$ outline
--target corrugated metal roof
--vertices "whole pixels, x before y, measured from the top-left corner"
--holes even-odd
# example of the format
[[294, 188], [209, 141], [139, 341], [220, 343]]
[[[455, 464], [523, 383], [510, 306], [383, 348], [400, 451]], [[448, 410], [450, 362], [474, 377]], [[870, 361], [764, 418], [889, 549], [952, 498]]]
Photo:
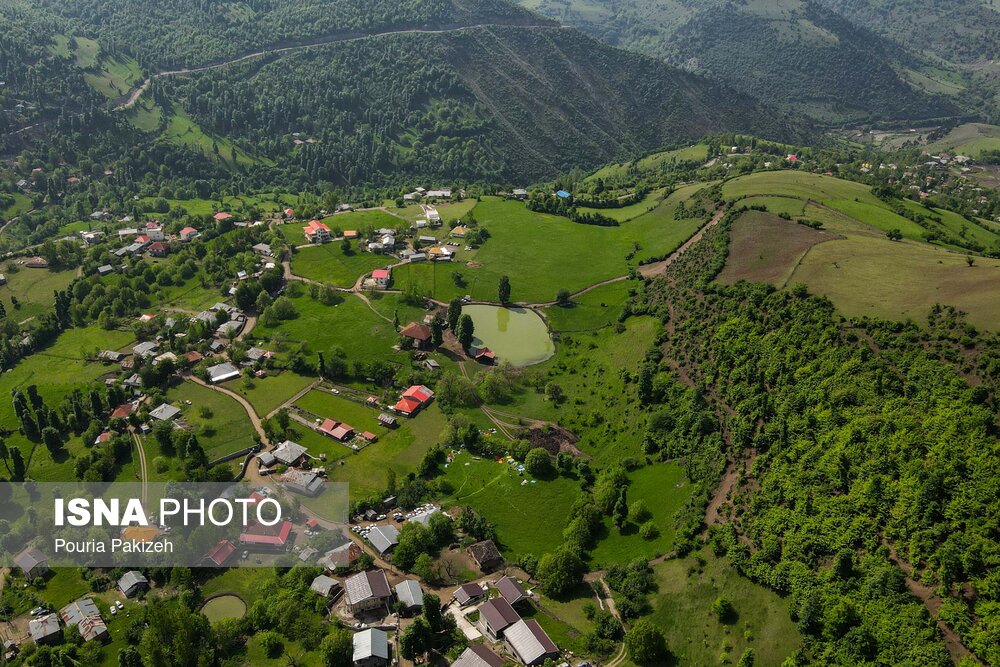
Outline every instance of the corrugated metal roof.
[[387, 660], [389, 659], [388, 638], [387, 633], [378, 629], [371, 628], [355, 633], [353, 637], [353, 660], [356, 662], [373, 657], [378, 657]]
[[405, 580], [396, 585], [395, 589], [398, 599], [408, 607], [419, 607], [423, 605], [423, 592], [418, 582], [414, 580]]

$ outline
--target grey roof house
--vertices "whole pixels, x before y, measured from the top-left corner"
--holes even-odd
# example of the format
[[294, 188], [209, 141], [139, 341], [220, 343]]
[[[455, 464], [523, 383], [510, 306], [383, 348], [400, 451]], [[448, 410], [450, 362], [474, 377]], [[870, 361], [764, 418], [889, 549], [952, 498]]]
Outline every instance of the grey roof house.
[[414, 580], [404, 580], [395, 586], [396, 595], [398, 600], [411, 610], [420, 609], [423, 605], [423, 592], [418, 582]]
[[149, 412], [149, 416], [160, 421], [169, 421], [175, 418], [180, 413], [180, 409], [175, 406], [166, 403], [162, 403], [155, 409]]
[[58, 616], [52, 612], [43, 616], [30, 620], [28, 626], [29, 635], [36, 644], [55, 643], [60, 643], [62, 639], [62, 633]]
[[149, 583], [145, 576], [140, 572], [136, 570], [132, 570], [125, 573], [118, 581], [118, 588], [128, 599], [135, 596], [149, 588]]
[[360, 667], [369, 667], [388, 664], [389, 658], [388, 635], [383, 630], [372, 628], [355, 633], [352, 639], [353, 645], [353, 662]]
[[45, 575], [49, 570], [48, 561], [47, 557], [34, 547], [28, 547], [15, 556], [14, 562], [17, 567], [21, 569], [27, 579], [31, 580]]
[[504, 635], [506, 629], [521, 620], [516, 611], [502, 598], [493, 598], [488, 600], [479, 607], [480, 616], [479, 623], [484, 632], [492, 641], [499, 641]]
[[398, 544], [398, 540], [399, 532], [393, 525], [380, 525], [372, 528], [367, 535], [368, 540], [380, 555], [384, 555]]
[[540, 664], [551, 658], [554, 659], [558, 657], [559, 649], [534, 619], [520, 620], [504, 632], [504, 641], [509, 650], [525, 665], [529, 667]]
[[391, 591], [384, 572], [380, 570], [360, 572], [344, 581], [348, 608], [354, 614], [385, 605], [391, 597]]
[[236, 366], [228, 362], [224, 362], [208, 368], [207, 373], [209, 380], [212, 384], [223, 382], [240, 376], [240, 371]]
[[503, 659], [484, 645], [482, 644], [475, 644], [470, 646], [452, 663], [452, 667], [501, 667], [504, 663]]

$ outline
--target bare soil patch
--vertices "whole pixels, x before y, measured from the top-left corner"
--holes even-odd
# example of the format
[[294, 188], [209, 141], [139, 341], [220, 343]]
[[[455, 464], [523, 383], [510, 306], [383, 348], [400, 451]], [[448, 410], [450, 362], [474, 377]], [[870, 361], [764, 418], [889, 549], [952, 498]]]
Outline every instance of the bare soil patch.
[[784, 285], [800, 260], [808, 250], [817, 244], [840, 237], [832, 232], [816, 229], [781, 218], [774, 214], [760, 211], [747, 211], [732, 227], [727, 263], [717, 279], [724, 283], [734, 283], [740, 280], [773, 284], [780, 287]]

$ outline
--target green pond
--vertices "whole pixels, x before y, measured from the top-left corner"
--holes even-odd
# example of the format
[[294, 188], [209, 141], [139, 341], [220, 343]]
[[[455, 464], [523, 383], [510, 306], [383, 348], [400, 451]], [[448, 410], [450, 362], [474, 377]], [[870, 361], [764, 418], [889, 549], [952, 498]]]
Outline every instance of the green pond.
[[217, 596], [206, 601], [201, 610], [210, 622], [214, 623], [222, 620], [243, 618], [246, 613], [246, 604], [241, 598], [235, 595], [226, 594]]
[[506, 361], [517, 366], [525, 366], [546, 360], [554, 354], [555, 348], [544, 321], [538, 314], [531, 310], [515, 307], [501, 307], [485, 305], [469, 305], [463, 307], [463, 314], [468, 314], [474, 322], [475, 332], [474, 347], [489, 347], [500, 360]]

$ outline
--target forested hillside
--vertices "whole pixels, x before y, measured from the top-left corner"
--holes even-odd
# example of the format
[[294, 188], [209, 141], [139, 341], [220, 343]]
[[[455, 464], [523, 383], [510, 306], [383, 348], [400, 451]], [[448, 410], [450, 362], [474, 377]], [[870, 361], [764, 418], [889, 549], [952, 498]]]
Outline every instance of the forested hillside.
[[621, 46], [663, 58], [669, 63], [711, 76], [746, 93], [828, 121], [886, 118], [928, 118], [955, 114], [955, 107], [948, 101], [920, 91], [902, 79], [896, 67], [919, 67], [918, 59], [898, 45], [850, 22], [810, 0], [759, 0], [745, 4], [723, 0], [695, 3], [672, 0], [617, 0], [592, 3], [525, 0], [524, 4]]
[[[231, 137], [306, 179], [348, 183], [418, 173], [444, 178], [491, 179], [532, 179], [577, 165], [593, 165], [729, 126], [770, 136], [789, 135], [790, 122], [750, 99], [700, 77], [680, 72], [652, 59], [616, 50], [569, 29], [490, 27], [436, 34], [406, 34], [333, 45], [280, 57], [267, 64], [243, 64], [167, 81], [158, 96], [181, 102], [188, 113], [207, 131]], [[293, 147], [294, 132], [311, 138], [316, 142]]]
[[[938, 311], [931, 319], [932, 334], [914, 326], [866, 321], [844, 322], [827, 300], [811, 297], [802, 289], [776, 291], [768, 286], [741, 283], [727, 287], [710, 283], [725, 261], [729, 225], [726, 220], [652, 285], [647, 306], [667, 323], [662, 369], [683, 369], [681, 377], [698, 389], [724, 422], [732, 458], [716, 509], [723, 525], [713, 532], [713, 543], [748, 576], [788, 595], [790, 613], [806, 637], [811, 660], [818, 664], [949, 665], [930, 614], [917, 602], [922, 599], [954, 633], [945, 643], [955, 657], [971, 650], [992, 665], [1000, 660], [997, 618], [998, 506], [996, 500], [1000, 462], [990, 388], [971, 386], [950, 361], [950, 342], [964, 326]], [[650, 448], [667, 458], [694, 454], [651, 442]], [[943, 591], [944, 601], [933, 599], [935, 590]], [[966, 353], [977, 344], [969, 338]]]
[[823, 4], [840, 12], [856, 23], [919, 51], [929, 51], [946, 60], [971, 62], [997, 58], [1000, 54], [1000, 5], [989, 0], [830, 0], [817, 0]]
[[343, 0], [257, 0], [220, 4], [200, 2], [196, 0], [171, 0], [152, 2], [148, 0], [85, 0], [68, 4], [54, 0], [44, 0], [37, 5], [48, 11], [66, 18], [74, 28], [101, 41], [112, 52], [126, 50], [133, 54], [142, 66], [152, 70], [200, 65], [271, 47], [307, 42], [323, 36], [372, 33], [413, 28], [431, 29], [463, 25], [496, 23], [537, 24], [545, 21], [501, 0], [415, 0], [401, 3], [384, 0], [370, 0], [360, 3]]

